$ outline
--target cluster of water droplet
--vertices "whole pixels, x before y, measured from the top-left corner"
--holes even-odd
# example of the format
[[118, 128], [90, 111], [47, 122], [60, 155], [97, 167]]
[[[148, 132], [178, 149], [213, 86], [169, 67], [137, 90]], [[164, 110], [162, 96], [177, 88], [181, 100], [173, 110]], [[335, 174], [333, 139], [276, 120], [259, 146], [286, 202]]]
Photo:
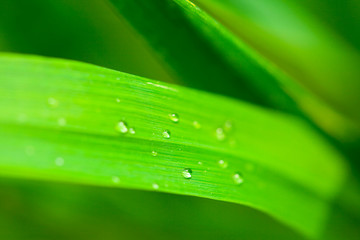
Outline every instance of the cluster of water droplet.
[[227, 168], [228, 167], [228, 163], [227, 162], [223, 160], [219, 160], [218, 163], [221, 168]]
[[115, 130], [120, 133], [125, 134], [127, 133], [134, 134], [136, 133], [135, 129], [132, 127], [129, 128], [126, 122], [124, 121], [119, 121], [115, 126]]
[[242, 176], [241, 173], [237, 172], [233, 175], [233, 180], [235, 184], [239, 185], [243, 183], [243, 181], [244, 181]]
[[[223, 126], [216, 129], [216, 137], [220, 142], [226, 138], [226, 132], [230, 132], [232, 128], [232, 121], [226, 121]], [[116, 131], [124, 134], [129, 132], [131, 134], [135, 134], [134, 128], [128, 128], [126, 121], [119, 121], [115, 127]], [[232, 179], [235, 184], [239, 185], [243, 183], [243, 177], [239, 172], [235, 172], [232, 176]], [[191, 179], [193, 172], [191, 168], [184, 168], [181, 173], [185, 179]], [[170, 120], [175, 123], [179, 123], [179, 115], [175, 113], [168, 114]], [[226, 169], [228, 166], [228, 162], [222, 159], [217, 162], [219, 167]], [[166, 139], [171, 139], [171, 132], [167, 129], [161, 133], [162, 137]], [[193, 121], [193, 127], [200, 130], [201, 126], [198, 121]], [[153, 189], [158, 190], [160, 186], [156, 183], [153, 183], [152, 186]], [[158, 152], [154, 150], [150, 153], [154, 157], [158, 157]], [[117, 182], [119, 181], [117, 177], [113, 177], [113, 182]], [[197, 164], [204, 165], [200, 160]], [[117, 102], [121, 101], [117, 99]]]
[[[216, 128], [215, 134], [216, 132], [216, 137], [219, 141], [223, 141], [226, 137], [226, 132], [229, 132], [232, 128], [232, 121], [226, 121], [223, 127]], [[115, 126], [115, 130], [122, 134], [130, 133], [128, 134], [135, 134], [136, 132], [133, 127], [129, 127], [125, 121], [119, 121]], [[234, 183], [239, 185], [243, 183], [243, 177], [239, 172], [235, 172], [232, 177]], [[193, 172], [191, 168], [184, 168], [182, 171], [182, 176], [186, 179], [191, 179]], [[48, 100], [48, 104], [50, 107], [55, 108], [59, 105], [59, 101], [51, 96]], [[175, 123], [179, 123], [179, 115], [175, 113], [172, 113], [168, 115], [171, 121]], [[64, 166], [64, 159], [61, 157], [57, 157], [55, 160], [55, 165], [59, 167]], [[161, 133], [162, 137], [166, 139], [171, 139], [171, 132], [167, 129]], [[218, 162], [219, 167], [224, 168], [224, 169], [228, 167], [227, 161], [221, 159]], [[61, 116], [58, 120], [58, 126], [66, 126], [66, 119]], [[28, 156], [33, 155], [34, 153], [33, 147], [29, 146], [25, 149]], [[201, 124], [197, 121], [193, 121], [193, 127], [196, 129], [201, 129]], [[112, 177], [112, 182], [116, 184], [120, 183], [120, 179], [117, 175]], [[156, 182], [152, 184], [152, 189], [158, 190], [159, 186]], [[158, 152], [154, 150], [150, 153], [154, 157], [158, 156]], [[116, 102], [120, 103], [120, 99], [116, 97]], [[203, 164], [200, 160], [197, 164], [201, 165]]]

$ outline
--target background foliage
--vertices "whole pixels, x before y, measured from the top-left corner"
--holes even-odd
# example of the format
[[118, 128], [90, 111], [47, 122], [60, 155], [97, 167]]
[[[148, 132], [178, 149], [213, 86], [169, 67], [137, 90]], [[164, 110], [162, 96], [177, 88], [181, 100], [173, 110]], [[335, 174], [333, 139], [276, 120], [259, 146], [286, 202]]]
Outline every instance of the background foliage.
[[[34, 1], [2, 0], [0, 4], [0, 51], [5, 52], [0, 55], [0, 108], [0, 169], [0, 236], [5, 239], [76, 239], [117, 239], [121, 236], [127, 239], [196, 239], [200, 238], [217, 239], [360, 239], [359, 225], [360, 221], [359, 161], [360, 151], [360, 90], [360, 4], [357, 0], [335, 1], [271, 1], [219, 0], [204, 1], [166, 0], [147, 1], [143, 0], [79, 0]], [[256, 166], [257, 171], [248, 174], [248, 184], [238, 191], [235, 185], [228, 184], [226, 178], [239, 169], [245, 169], [248, 162]], [[113, 125], [125, 115], [128, 123], [134, 124], [136, 131], [134, 137], [120, 137]], [[236, 130], [227, 133], [226, 142], [216, 141], [215, 129], [225, 126], [229, 119]], [[29, 144], [45, 150], [33, 158], [18, 150]], [[69, 59], [94, 64], [100, 67], [73, 62], [12, 54], [8, 52]], [[196, 171], [189, 185], [181, 175], [184, 165]], [[71, 164], [65, 163], [63, 168], [54, 167], [54, 160], [60, 152], [66, 160], [73, 157]], [[230, 166], [224, 172], [216, 163], [225, 155]], [[199, 160], [208, 167], [209, 175], [202, 173], [196, 176]], [[171, 129], [173, 136], [168, 142], [160, 134], [166, 129]], [[169, 121], [168, 113], [179, 113], [179, 124]], [[53, 109], [45, 103], [52, 97], [61, 104]], [[57, 127], [59, 117], [66, 117], [68, 123], [63, 129]], [[123, 181], [117, 186], [110, 178], [117, 173]], [[203, 125], [198, 135], [193, 125], [195, 119]], [[24, 124], [18, 118], [19, 112], [31, 119]], [[159, 157], [150, 156], [151, 149], [157, 149]], [[101, 68], [103, 67], [133, 74], [129, 75]], [[115, 101], [118, 96], [127, 105], [120, 105]], [[151, 136], [151, 131], [159, 131], [160, 136]], [[265, 181], [268, 187], [259, 187]], [[172, 178], [171, 171], [179, 174]], [[148, 80], [133, 75], [161, 81]], [[88, 159], [97, 159], [89, 164]]]

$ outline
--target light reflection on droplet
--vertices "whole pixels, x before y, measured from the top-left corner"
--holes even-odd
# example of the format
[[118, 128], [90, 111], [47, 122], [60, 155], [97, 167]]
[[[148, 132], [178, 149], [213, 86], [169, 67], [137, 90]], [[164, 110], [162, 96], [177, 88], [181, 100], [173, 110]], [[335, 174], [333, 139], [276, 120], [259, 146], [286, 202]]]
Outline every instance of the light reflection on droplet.
[[217, 128], [216, 131], [216, 138], [220, 141], [224, 140], [225, 138], [225, 134], [223, 129], [221, 128]]
[[172, 136], [171, 135], [169, 130], [164, 130], [162, 134], [163, 137], [167, 139], [168, 139]]
[[227, 162], [223, 160], [219, 160], [218, 163], [218, 165], [222, 168], [227, 168], [228, 167], [228, 163]]
[[239, 172], [235, 172], [237, 173], [234, 173], [233, 177], [232, 177], [235, 184], [239, 185], [243, 183], [244, 181], [243, 177], [242, 176]]
[[121, 121], [117, 123], [115, 127], [115, 130], [119, 132], [124, 134], [128, 132], [128, 128], [126, 122], [122, 121]]
[[112, 178], [112, 182], [115, 183], [119, 183], [120, 182], [120, 178], [117, 176], [113, 176]]
[[183, 168], [182, 175], [183, 177], [187, 179], [191, 179], [192, 177], [192, 170], [189, 168], [185, 168], [184, 170]]
[[136, 132], [134, 128], [129, 128], [129, 133], [131, 134], [135, 134]]
[[179, 122], [179, 115], [175, 113], [171, 113], [173, 114], [169, 114], [170, 119], [171, 121], [176, 123]]

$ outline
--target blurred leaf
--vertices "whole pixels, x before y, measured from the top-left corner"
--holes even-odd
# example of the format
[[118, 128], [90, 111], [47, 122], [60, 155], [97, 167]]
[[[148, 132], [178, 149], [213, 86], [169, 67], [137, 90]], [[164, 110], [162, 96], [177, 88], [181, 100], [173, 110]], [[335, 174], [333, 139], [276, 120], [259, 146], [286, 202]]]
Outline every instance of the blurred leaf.
[[359, 126], [332, 109], [322, 100], [291, 79], [278, 68], [262, 57], [236, 37], [210, 16], [189, 1], [183, 0], [159, 0], [150, 2], [145, 0], [126, 1], [122, 0], [110, 0], [118, 12], [130, 22], [144, 37], [153, 48], [157, 50], [164, 63], [174, 70], [182, 82], [189, 86], [227, 95], [300, 115], [306, 118], [311, 118], [320, 128], [338, 139], [348, 139], [360, 136]]
[[40, 238], [53, 239], [108, 239], [189, 239], [221, 239], [268, 240], [270, 234], [274, 239], [293, 240], [300, 240], [304, 238], [265, 214], [250, 208], [240, 205], [200, 198], [155, 192], [82, 186], [66, 184], [0, 179], [0, 188], [0, 239], [36, 239]]
[[357, 52], [360, 53], [360, 2], [357, 0], [345, 0], [340, 2], [336, 0], [317, 1], [309, 0], [296, 0], [302, 5], [306, 5], [306, 8], [310, 11], [318, 18], [322, 20], [322, 24], [323, 24], [332, 29], [338, 36], [340, 38], [346, 41], [354, 47], [357, 48]]
[[241, 0], [214, 0], [210, 1], [196, 0], [199, 2], [235, 33], [262, 54], [275, 63], [292, 77], [303, 84], [309, 89], [336, 109], [360, 126], [360, 114], [358, 107], [360, 100], [360, 80], [360, 55], [352, 46], [348, 44], [303, 7], [304, 3], [278, 0], [245, 1]]
[[2, 54], [0, 58], [0, 110], [0, 173], [4, 176], [22, 177], [90, 184], [94, 185], [151, 190], [197, 196], [243, 204], [268, 213], [310, 237], [319, 234], [327, 214], [328, 205], [340, 187], [345, 177], [345, 168], [342, 157], [320, 136], [302, 120], [295, 117], [207, 93], [170, 85], [86, 64], [70, 61], [9, 54]]
[[8, 52], [30, 53], [53, 57], [58, 57], [82, 61], [142, 76], [169, 82], [174, 81], [159, 63], [154, 54], [142, 40], [123, 19], [115, 15], [112, 10], [104, 0], [58, 0], [54, 1], [40, 0], [25, 1], [21, 0], [1, 0], [0, 5], [0, 50]]
[[158, 0], [154, 1], [140, 0], [129, 1], [119, 0], [109, 0], [122, 17], [126, 18], [143, 37], [158, 53], [164, 64], [171, 68], [181, 81], [189, 86], [234, 97], [240, 98], [264, 105], [292, 112], [298, 112], [296, 105], [283, 91], [277, 82], [277, 76], [272, 73], [273, 69], [250, 49], [232, 35], [216, 21], [189, 1], [181, 0]]

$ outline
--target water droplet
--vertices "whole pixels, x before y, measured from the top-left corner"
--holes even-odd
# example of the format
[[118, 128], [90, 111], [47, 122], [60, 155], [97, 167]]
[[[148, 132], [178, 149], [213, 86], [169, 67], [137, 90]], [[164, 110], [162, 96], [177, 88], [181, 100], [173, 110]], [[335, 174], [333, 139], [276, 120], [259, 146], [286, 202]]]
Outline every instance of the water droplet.
[[121, 121], [117, 123], [115, 127], [115, 130], [119, 132], [124, 134], [128, 132], [128, 128], [126, 122], [122, 121]]
[[223, 129], [221, 128], [217, 128], [216, 131], [216, 138], [220, 141], [224, 140], [225, 138], [225, 134]]
[[170, 119], [171, 121], [176, 123], [179, 122], [179, 115], [175, 113], [171, 113], [173, 114], [169, 114]]
[[200, 161], [197, 163], [200, 165], [204, 164]]
[[131, 134], [135, 134], [136, 132], [134, 128], [129, 128], [129, 133]]
[[200, 129], [201, 127], [200, 123], [198, 121], [194, 121], [193, 124], [193, 125], [196, 129]]
[[158, 152], [154, 151], [152, 151], [152, 156], [154, 156], [154, 157], [158, 155]]
[[192, 177], [192, 170], [189, 168], [184, 168], [182, 172], [182, 176], [187, 179], [191, 179]]
[[153, 183], [152, 186], [153, 189], [158, 190], [159, 189], [159, 185], [157, 183]]
[[234, 183], [239, 185], [243, 183], [244, 180], [243, 179], [242, 175], [238, 172], [237, 172], [233, 175], [232, 179], [233, 178]]
[[221, 168], [227, 168], [228, 167], [228, 163], [227, 162], [223, 160], [219, 160], [218, 163]]
[[162, 134], [163, 137], [167, 139], [169, 139], [171, 137], [170, 132], [169, 130], [164, 130]]
[[116, 102], [119, 103], [121, 100], [118, 98], [116, 98]]
[[112, 182], [115, 183], [119, 183], [120, 182], [120, 178], [117, 176], [113, 176], [112, 178]]
[[58, 102], [55, 98], [51, 97], [49, 99], [48, 97], [48, 102], [49, 106], [53, 107], [57, 107], [58, 106]]
[[55, 160], [55, 164], [58, 166], [63, 166], [64, 164], [64, 159], [61, 157], [57, 157]]
[[66, 124], [66, 119], [64, 118], [59, 118], [58, 121], [58, 125], [61, 126], [65, 126]]

